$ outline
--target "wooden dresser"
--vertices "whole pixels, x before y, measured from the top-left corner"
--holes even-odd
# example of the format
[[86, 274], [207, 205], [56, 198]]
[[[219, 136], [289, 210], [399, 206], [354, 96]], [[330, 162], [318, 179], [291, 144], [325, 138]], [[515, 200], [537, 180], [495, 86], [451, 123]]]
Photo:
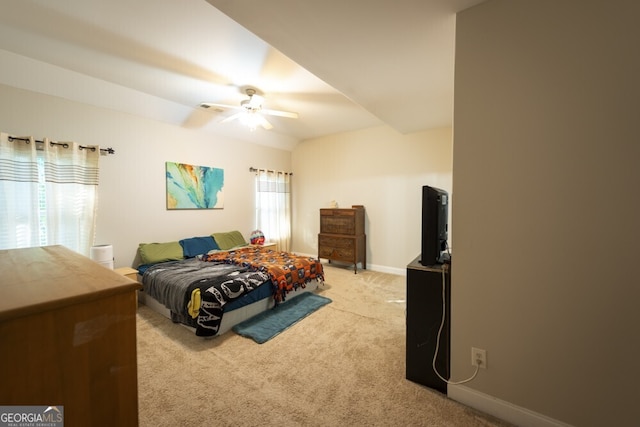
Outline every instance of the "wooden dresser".
[[320, 232], [318, 236], [318, 258], [324, 258], [330, 260], [348, 262], [354, 264], [354, 273], [357, 273], [357, 263], [360, 262], [363, 269], [366, 269], [366, 239], [364, 223], [365, 219], [365, 209], [361, 206], [356, 206], [346, 209], [330, 208], [320, 209]]
[[62, 246], [50, 246], [23, 249], [0, 250], [0, 340], [2, 347], [0, 354], [0, 376], [2, 383], [0, 398], [1, 405], [43, 405], [63, 407], [65, 426], [138, 426], [137, 358], [136, 347], [136, 290], [141, 287], [138, 283]]

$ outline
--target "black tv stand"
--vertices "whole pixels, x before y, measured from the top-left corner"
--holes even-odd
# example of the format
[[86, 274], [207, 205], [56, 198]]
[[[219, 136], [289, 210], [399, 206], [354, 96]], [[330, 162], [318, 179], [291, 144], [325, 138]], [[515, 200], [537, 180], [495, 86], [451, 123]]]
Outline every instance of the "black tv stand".
[[432, 362], [435, 351], [438, 332], [441, 324], [443, 307], [442, 296], [443, 273], [445, 282], [445, 322], [440, 337], [439, 350], [436, 359], [436, 367], [440, 375], [448, 380], [450, 376], [450, 288], [451, 264], [438, 264], [431, 266], [422, 266], [419, 256], [407, 266], [407, 290], [406, 297], [407, 301], [406, 322], [406, 378], [410, 380], [437, 390], [443, 393], [447, 394], [447, 383], [439, 378], [433, 369]]

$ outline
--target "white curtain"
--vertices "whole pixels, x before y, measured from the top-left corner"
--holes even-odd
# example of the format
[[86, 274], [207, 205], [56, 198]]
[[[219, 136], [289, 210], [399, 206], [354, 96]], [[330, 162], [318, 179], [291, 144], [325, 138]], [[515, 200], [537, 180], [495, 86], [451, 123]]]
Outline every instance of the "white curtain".
[[291, 242], [291, 173], [263, 170], [256, 171], [256, 228], [262, 231], [265, 235], [265, 241], [275, 243], [280, 251], [289, 251]]
[[53, 144], [45, 139], [44, 148], [44, 171], [46, 203], [47, 244], [61, 244], [80, 253], [89, 256], [95, 233], [95, 223], [97, 204], [99, 149], [95, 147], [87, 148], [81, 148], [79, 144], [72, 142], [68, 142]]
[[[45, 138], [41, 143], [34, 142], [34, 138], [14, 138], [12, 142], [9, 136], [2, 134], [0, 145], [2, 153], [0, 164], [0, 210], [4, 212], [9, 206], [14, 206], [0, 224], [0, 248], [12, 248], [60, 244], [89, 257], [95, 234], [99, 164], [100, 151], [98, 147], [83, 147], [73, 142], [52, 142]], [[28, 172], [29, 179], [20, 178]], [[24, 197], [23, 192], [29, 196]]]
[[20, 140], [9, 141], [9, 136], [5, 133], [0, 133], [0, 249], [40, 246], [40, 241], [38, 221], [38, 195], [39, 183], [36, 144], [32, 137], [25, 137]]

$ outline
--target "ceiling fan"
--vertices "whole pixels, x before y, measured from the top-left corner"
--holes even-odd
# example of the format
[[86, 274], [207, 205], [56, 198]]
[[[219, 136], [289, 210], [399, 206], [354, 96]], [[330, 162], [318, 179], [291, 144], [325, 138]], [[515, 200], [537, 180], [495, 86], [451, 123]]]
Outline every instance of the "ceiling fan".
[[254, 88], [246, 88], [244, 91], [249, 98], [241, 101], [240, 106], [235, 106], [223, 104], [209, 103], [201, 103], [199, 107], [206, 108], [216, 107], [218, 108], [240, 110], [240, 111], [227, 117], [220, 122], [223, 123], [229, 122], [237, 119], [242, 123], [249, 127], [250, 130], [255, 130], [257, 126], [261, 126], [267, 130], [273, 128], [272, 124], [263, 116], [265, 115], [275, 116], [298, 119], [298, 113], [263, 108], [264, 97]]

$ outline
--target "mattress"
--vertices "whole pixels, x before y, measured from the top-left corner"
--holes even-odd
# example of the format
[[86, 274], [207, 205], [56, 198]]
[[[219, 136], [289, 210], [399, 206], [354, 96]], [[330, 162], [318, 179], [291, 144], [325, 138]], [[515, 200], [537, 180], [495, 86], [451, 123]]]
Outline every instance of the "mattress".
[[[225, 307], [218, 333], [212, 337], [206, 338], [214, 338], [223, 334], [230, 330], [236, 325], [258, 314], [274, 307], [275, 303], [273, 296], [270, 282], [268, 282], [258, 288], [247, 295], [264, 288], [269, 292], [265, 295], [264, 291], [259, 292], [251, 298], [242, 298], [237, 300]], [[170, 310], [151, 296], [147, 295], [144, 291], [140, 291], [138, 295], [138, 301], [160, 314], [168, 319], [173, 320]], [[317, 289], [318, 283], [314, 281], [307, 284], [305, 288], [299, 288], [291, 292], [287, 295], [287, 299], [294, 298], [306, 292], [312, 292]], [[192, 331], [196, 329], [180, 322], [175, 322]]]
[[177, 323], [191, 327], [198, 336], [215, 336], [225, 332], [234, 325], [291, 298], [317, 288], [317, 282], [324, 279], [321, 263], [317, 259], [285, 252], [278, 252], [265, 248], [243, 247], [227, 251], [216, 251], [193, 258], [163, 262], [139, 268], [143, 290], [140, 294], [140, 301]]

